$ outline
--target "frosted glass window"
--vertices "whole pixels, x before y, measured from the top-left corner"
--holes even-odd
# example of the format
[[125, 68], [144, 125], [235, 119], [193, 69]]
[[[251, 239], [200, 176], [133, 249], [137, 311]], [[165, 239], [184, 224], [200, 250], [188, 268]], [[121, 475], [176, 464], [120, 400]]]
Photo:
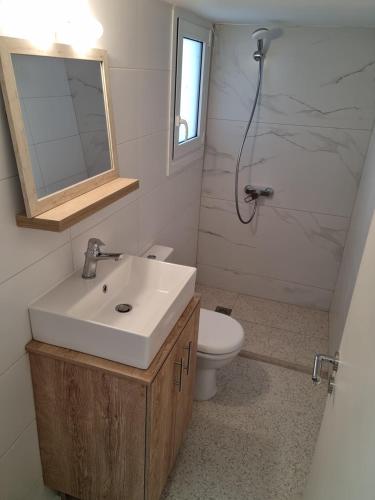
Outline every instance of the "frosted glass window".
[[196, 138], [199, 134], [199, 120], [200, 100], [201, 78], [203, 51], [203, 43], [198, 41], [187, 38], [183, 38], [182, 64], [181, 83], [180, 110], [179, 145], [191, 139]]

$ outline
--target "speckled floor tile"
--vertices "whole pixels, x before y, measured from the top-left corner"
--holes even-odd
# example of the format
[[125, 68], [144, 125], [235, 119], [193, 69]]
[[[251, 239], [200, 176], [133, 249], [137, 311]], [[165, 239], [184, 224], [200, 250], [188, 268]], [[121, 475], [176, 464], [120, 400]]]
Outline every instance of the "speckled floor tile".
[[328, 313], [324, 311], [315, 310], [294, 305], [267, 300], [251, 296], [243, 295], [238, 295], [237, 299], [233, 308], [232, 316], [243, 320], [278, 328], [294, 332], [300, 332], [320, 337], [327, 337], [328, 333]]
[[238, 357], [233, 363], [219, 372], [218, 382], [219, 392], [211, 401], [195, 403], [192, 423], [168, 485], [163, 495], [163, 500], [210, 500], [297, 500], [301, 499], [322, 417], [326, 395], [326, 386], [313, 387], [307, 375], [282, 368]]
[[245, 335], [245, 343], [243, 349], [247, 351], [294, 363], [308, 367], [312, 367], [314, 354], [318, 352], [328, 352], [328, 336], [320, 336], [312, 335], [308, 332], [297, 332], [289, 331], [243, 320], [239, 320], [244, 329]]
[[206, 309], [215, 310], [216, 306], [221, 306], [232, 309], [234, 305], [238, 295], [236, 292], [233, 292], [219, 289], [208, 287], [204, 285], [196, 284], [196, 292], [201, 294], [201, 307]]

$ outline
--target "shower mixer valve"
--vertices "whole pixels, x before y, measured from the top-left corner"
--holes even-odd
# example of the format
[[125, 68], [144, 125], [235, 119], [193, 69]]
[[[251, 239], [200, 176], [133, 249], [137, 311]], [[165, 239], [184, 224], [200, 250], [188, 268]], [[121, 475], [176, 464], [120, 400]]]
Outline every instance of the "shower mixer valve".
[[245, 185], [244, 191], [246, 195], [244, 199], [245, 203], [249, 203], [252, 201], [256, 200], [260, 197], [266, 197], [268, 198], [273, 196], [274, 192], [274, 190], [270, 187], [262, 187], [249, 185]]

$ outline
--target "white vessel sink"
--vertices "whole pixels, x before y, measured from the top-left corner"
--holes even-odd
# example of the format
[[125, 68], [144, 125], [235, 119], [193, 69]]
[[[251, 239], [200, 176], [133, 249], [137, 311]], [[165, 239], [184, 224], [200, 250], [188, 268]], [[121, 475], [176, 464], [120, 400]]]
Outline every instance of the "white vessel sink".
[[[36, 340], [90, 354], [136, 367], [146, 369], [150, 364], [177, 321], [193, 296], [195, 287], [196, 269], [132, 256], [126, 256], [120, 262], [104, 261], [97, 263], [97, 277], [89, 281], [81, 278], [81, 271], [76, 272], [29, 307], [33, 336]], [[122, 313], [116, 310], [117, 304], [128, 304], [133, 307], [130, 312]]]

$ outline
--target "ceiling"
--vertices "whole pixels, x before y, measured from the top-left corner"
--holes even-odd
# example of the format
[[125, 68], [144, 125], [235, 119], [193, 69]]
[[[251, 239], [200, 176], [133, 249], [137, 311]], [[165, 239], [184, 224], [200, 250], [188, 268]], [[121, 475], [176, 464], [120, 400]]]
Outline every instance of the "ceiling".
[[215, 22], [222, 22], [246, 24], [251, 23], [284, 23], [304, 25], [343, 26], [375, 26], [375, 0], [167, 0], [168, 2], [190, 10]]

